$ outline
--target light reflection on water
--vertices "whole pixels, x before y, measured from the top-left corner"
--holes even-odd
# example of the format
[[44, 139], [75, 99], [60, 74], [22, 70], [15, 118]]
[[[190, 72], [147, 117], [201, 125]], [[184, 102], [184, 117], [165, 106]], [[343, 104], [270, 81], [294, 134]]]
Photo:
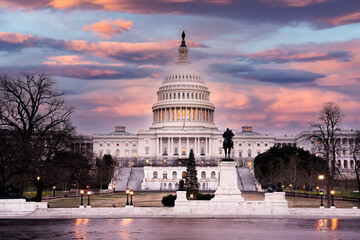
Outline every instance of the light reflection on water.
[[360, 219], [251, 219], [172, 219], [70, 219], [48, 220], [0, 220], [0, 239], [145, 239], [149, 240], [174, 239], [275, 239], [359, 239], [360, 233]]
[[334, 218], [332, 219], [319, 219], [318, 222], [316, 230], [321, 231], [325, 232], [330, 230], [335, 231], [337, 229], [338, 225], [338, 219]]

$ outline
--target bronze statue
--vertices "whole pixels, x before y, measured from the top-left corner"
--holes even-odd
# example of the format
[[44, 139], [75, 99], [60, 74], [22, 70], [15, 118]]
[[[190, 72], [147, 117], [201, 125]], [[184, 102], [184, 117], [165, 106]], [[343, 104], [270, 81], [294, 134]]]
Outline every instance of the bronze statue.
[[230, 159], [230, 156], [231, 150], [233, 147], [233, 143], [232, 138], [234, 137], [234, 133], [228, 128], [227, 129], [223, 134], [224, 141], [223, 142], [223, 148], [225, 152], [225, 159]]
[[186, 37], [184, 30], [182, 33], [182, 41], [186, 40], [185, 39], [185, 35]]

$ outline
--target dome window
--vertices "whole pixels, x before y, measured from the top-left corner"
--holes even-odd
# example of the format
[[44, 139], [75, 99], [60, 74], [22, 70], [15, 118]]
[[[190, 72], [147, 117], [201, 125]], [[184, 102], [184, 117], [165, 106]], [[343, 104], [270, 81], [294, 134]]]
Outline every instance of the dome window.
[[196, 92], [195, 97], [196, 100], [198, 98], [198, 94]]
[[192, 92], [191, 94], [191, 99], [195, 98], [194, 97], [194, 94]]
[[178, 93], [178, 99], [180, 99], [180, 93]]
[[189, 93], [187, 93], [187, 99], [189, 99]]
[[182, 98], [185, 99], [185, 93], [181, 94], [183, 95]]

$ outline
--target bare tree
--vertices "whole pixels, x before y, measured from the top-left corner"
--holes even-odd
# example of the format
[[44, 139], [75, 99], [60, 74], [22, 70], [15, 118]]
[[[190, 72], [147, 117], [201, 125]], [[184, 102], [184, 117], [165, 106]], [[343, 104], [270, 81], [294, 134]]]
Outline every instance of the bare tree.
[[[357, 179], [358, 189], [359, 193], [360, 191], [360, 154], [360, 131], [356, 131], [355, 140], [354, 145], [352, 149], [350, 149], [351, 154], [354, 161], [354, 171]], [[360, 204], [360, 198], [359, 200], [359, 206]]]
[[340, 142], [339, 134], [340, 128], [344, 115], [341, 111], [339, 105], [333, 102], [326, 102], [323, 106], [320, 112], [319, 122], [311, 125], [315, 128], [310, 138], [316, 141], [321, 147], [319, 152], [326, 162], [327, 162], [326, 175], [327, 206], [330, 207], [331, 203], [330, 198], [331, 200], [330, 190], [332, 190], [334, 185], [334, 180], [335, 176], [339, 171], [336, 166], [337, 152], [341, 147]]
[[74, 132], [74, 128], [69, 118], [75, 109], [71, 106], [67, 106], [64, 101], [63, 97], [63, 93], [56, 89], [55, 84], [46, 74], [33, 74], [27, 73], [15, 78], [4, 75], [0, 76], [0, 125], [3, 131], [8, 133], [17, 145], [17, 156], [16, 160], [19, 165], [19, 169], [26, 172], [23, 177], [23, 188], [26, 182], [33, 182], [37, 189], [37, 193], [36, 197], [37, 201], [41, 201], [43, 188], [50, 184], [54, 184], [50, 180], [52, 176], [51, 170], [57, 167], [53, 162], [53, 158], [56, 152], [65, 149], [69, 139]]

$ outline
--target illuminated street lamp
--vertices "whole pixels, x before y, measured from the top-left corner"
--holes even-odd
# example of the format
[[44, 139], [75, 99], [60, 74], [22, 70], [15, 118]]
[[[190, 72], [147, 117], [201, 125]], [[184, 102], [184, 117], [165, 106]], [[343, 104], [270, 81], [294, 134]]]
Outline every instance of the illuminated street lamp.
[[88, 199], [87, 208], [91, 208], [90, 201], [90, 199], [91, 191], [87, 191]]
[[131, 199], [130, 202], [130, 206], [133, 206], [132, 197], [134, 193], [131, 189], [130, 192]]
[[127, 187], [126, 193], [127, 197], [126, 206], [130, 205], [129, 204], [129, 197], [130, 191]]
[[40, 176], [37, 176], [36, 180], [37, 178], [37, 181], [40, 181]]
[[331, 207], [335, 207], [334, 202], [334, 196], [335, 192], [336, 191], [332, 190], [330, 192], [332, 198], [332, 202]]
[[291, 193], [292, 185], [293, 184], [289, 184], [290, 190]]
[[320, 174], [318, 177], [318, 178], [320, 181], [324, 180], [324, 175]]
[[317, 192], [317, 196], [319, 196], [319, 186], [316, 187]]
[[115, 182], [113, 182], [112, 191], [114, 194], [115, 190]]
[[80, 204], [80, 208], [84, 208], [83, 201], [83, 196], [85, 191], [84, 190], [80, 190], [81, 198]]
[[55, 197], [55, 192], [56, 186], [53, 186], [52, 189], [52, 196]]
[[320, 191], [321, 201], [320, 208], [324, 208], [323, 201], [323, 191], [322, 190]]

